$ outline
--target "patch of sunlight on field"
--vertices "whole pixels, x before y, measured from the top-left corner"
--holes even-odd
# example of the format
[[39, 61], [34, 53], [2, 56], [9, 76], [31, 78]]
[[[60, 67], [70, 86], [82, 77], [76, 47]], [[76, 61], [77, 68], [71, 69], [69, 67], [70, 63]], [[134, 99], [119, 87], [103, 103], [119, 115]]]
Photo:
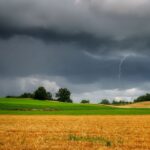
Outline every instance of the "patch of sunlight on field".
[[36, 149], [41, 150], [115, 150], [113, 149], [122, 150], [129, 150], [133, 149], [142, 150], [150, 150], [150, 115], [142, 116], [26, 116], [0, 115], [0, 150], [17, 150], [21, 149], [28, 150], [32, 150]]

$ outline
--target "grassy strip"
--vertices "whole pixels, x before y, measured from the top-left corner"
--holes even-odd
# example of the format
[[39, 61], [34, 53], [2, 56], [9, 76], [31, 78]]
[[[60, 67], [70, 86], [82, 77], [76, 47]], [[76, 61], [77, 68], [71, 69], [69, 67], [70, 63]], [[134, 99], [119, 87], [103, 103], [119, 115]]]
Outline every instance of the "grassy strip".
[[49, 101], [43, 101], [28, 99], [17, 99], [13, 98], [13, 99], [4, 98], [0, 98], [0, 114], [9, 114], [28, 115], [150, 115], [150, 109], [148, 108], [118, 108], [96, 104], [79, 104], [65, 103]]
[[75, 141], [82, 141], [95, 143], [99, 143], [105, 146], [112, 146], [112, 142], [108, 140], [103, 137], [93, 137], [85, 136], [87, 137], [82, 136], [70, 135], [69, 136], [68, 140]]
[[150, 111], [142, 110], [110, 110], [112, 111], [108, 110], [107, 111], [101, 110], [82, 110], [78, 111], [74, 110], [70, 111], [71, 110], [55, 111], [27, 111], [11, 110], [0, 110], [0, 114], [19, 115], [150, 115]]

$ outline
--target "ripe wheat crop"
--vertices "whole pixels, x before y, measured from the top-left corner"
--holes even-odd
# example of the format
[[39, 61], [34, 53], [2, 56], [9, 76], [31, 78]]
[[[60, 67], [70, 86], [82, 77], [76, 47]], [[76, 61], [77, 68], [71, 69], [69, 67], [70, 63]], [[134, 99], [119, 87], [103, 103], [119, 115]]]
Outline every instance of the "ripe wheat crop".
[[150, 115], [136, 116], [26, 116], [0, 115], [0, 150], [150, 150]]

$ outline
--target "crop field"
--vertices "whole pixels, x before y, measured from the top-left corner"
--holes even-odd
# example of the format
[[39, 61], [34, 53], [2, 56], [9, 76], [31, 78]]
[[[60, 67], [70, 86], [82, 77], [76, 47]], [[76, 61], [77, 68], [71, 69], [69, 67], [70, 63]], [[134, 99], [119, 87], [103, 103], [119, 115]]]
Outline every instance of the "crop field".
[[0, 149], [3, 150], [56, 150], [150, 150], [150, 115], [122, 116], [108, 116], [110, 115], [104, 116], [51, 116], [53, 115], [48, 116], [18, 115], [0, 115]]
[[115, 107], [122, 108], [150, 108], [150, 102], [149, 101], [145, 102], [147, 101], [143, 102], [139, 102], [131, 104], [121, 106], [117, 106]]

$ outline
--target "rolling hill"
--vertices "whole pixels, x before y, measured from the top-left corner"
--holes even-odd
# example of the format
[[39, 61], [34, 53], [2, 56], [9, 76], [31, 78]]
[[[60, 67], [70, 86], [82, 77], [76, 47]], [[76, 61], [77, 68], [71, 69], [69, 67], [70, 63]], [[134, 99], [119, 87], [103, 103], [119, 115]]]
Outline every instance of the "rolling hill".
[[145, 102], [147, 101], [143, 102], [139, 102], [131, 104], [119, 106], [116, 107], [123, 108], [150, 108], [150, 101], [148, 102], [149, 101]]
[[0, 98], [0, 114], [32, 114], [30, 115], [35, 114], [42, 115], [43, 114], [52, 115], [133, 115], [150, 114], [150, 109], [148, 108], [120, 108], [108, 106], [97, 104], [87, 104], [65, 103], [53, 101], [45, 101], [29, 99], [13, 98]]

